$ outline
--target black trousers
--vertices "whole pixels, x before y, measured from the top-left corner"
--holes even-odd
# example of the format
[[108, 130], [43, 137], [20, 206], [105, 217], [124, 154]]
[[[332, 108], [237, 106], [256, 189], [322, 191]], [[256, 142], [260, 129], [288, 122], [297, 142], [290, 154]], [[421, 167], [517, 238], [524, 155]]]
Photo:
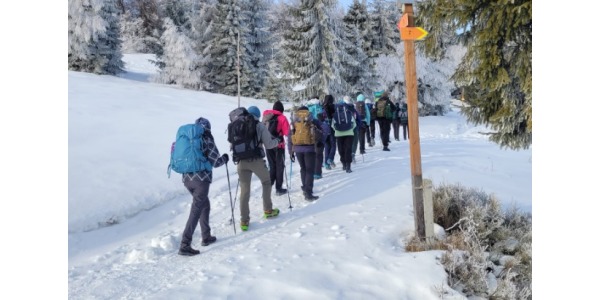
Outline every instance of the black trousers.
[[351, 164], [352, 162], [352, 148], [354, 136], [350, 135], [348, 136], [344, 136], [336, 137], [337, 142], [337, 146], [340, 157], [340, 161], [344, 164]]
[[399, 140], [399, 134], [400, 120], [398, 119], [394, 119], [392, 122], [394, 138], [395, 140]]
[[274, 148], [272, 149], [267, 149], [266, 154], [269, 167], [269, 171], [271, 183], [271, 185], [275, 184], [276, 190], [282, 189], [284, 171], [285, 157], [285, 148]]
[[380, 135], [382, 142], [383, 146], [386, 147], [389, 145], [389, 139], [391, 120], [385, 119], [377, 119], [377, 121], [379, 125], [380, 131]]
[[190, 212], [182, 237], [181, 245], [187, 245], [191, 246], [192, 238], [197, 225], [200, 224], [202, 240], [207, 239], [211, 236], [211, 229], [209, 225], [210, 203], [208, 196], [210, 183], [198, 180], [184, 180], [184, 186], [186, 187], [193, 197], [193, 201], [190, 210]]
[[403, 135], [405, 141], [408, 137], [408, 124], [404, 124], [402, 125], [403, 129]]
[[299, 152], [295, 154], [298, 162], [300, 166], [300, 171], [302, 186], [302, 190], [306, 193], [312, 195], [313, 193], [314, 175], [316, 159], [316, 155], [315, 152]]
[[364, 123], [363, 122], [359, 129], [359, 137], [358, 135], [359, 141], [359, 149], [361, 154], [365, 153], [365, 135], [367, 138], [367, 142], [371, 142], [370, 141], [369, 127]]

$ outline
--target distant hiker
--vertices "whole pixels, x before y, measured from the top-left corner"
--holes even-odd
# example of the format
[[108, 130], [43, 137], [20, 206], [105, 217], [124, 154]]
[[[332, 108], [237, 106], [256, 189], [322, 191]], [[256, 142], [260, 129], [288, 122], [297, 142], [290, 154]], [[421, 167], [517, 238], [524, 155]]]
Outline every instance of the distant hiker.
[[383, 93], [381, 97], [375, 103], [374, 107], [376, 119], [378, 123], [380, 130], [380, 136], [382, 141], [383, 147], [383, 151], [390, 151], [388, 147], [389, 143], [390, 126], [393, 118], [393, 113], [394, 105], [391, 101], [387, 93]]
[[392, 124], [394, 139], [399, 142], [399, 135], [400, 119], [400, 115], [399, 115], [401, 110], [399, 102], [394, 103], [393, 114]]
[[233, 156], [233, 160], [237, 165], [240, 188], [240, 211], [241, 221], [240, 226], [243, 231], [247, 231], [249, 226], [250, 216], [249, 205], [251, 181], [253, 174], [257, 175], [262, 185], [262, 196], [264, 216], [266, 218], [276, 217], [279, 213], [279, 209], [273, 207], [271, 196], [271, 182], [269, 172], [266, 163], [264, 159], [265, 155], [263, 147], [267, 149], [274, 149], [283, 139], [272, 137], [268, 130], [263, 123], [259, 122], [260, 115], [260, 111], [256, 106], [252, 106], [247, 109], [241, 107], [233, 110], [230, 114], [230, 120], [232, 121], [228, 126], [228, 140], [231, 144]]
[[324, 120], [329, 126], [328, 134], [324, 133], [325, 137], [324, 158], [324, 167], [327, 169], [335, 168], [336, 166], [334, 162], [335, 158], [337, 144], [336, 139], [333, 133], [332, 127], [332, 120], [335, 109], [334, 97], [331, 95], [325, 95], [323, 102], [323, 106], [325, 113], [326, 118]]
[[366, 100], [365, 98], [365, 103], [369, 112], [369, 116], [368, 129], [366, 133], [367, 139], [367, 140], [369, 147], [373, 147], [375, 144], [375, 120], [376, 118], [374, 114], [373, 116], [373, 104], [371, 100], [367, 98]]
[[316, 179], [322, 179], [322, 171], [324, 159], [324, 148], [326, 139], [331, 133], [330, 127], [328, 123], [324, 122], [326, 113], [324, 112], [323, 108], [318, 99], [315, 95], [312, 99], [307, 102], [307, 107], [311, 113], [314, 118], [318, 119], [321, 123], [321, 130], [323, 134], [323, 138], [317, 142], [316, 147], [316, 152], [315, 171], [313, 177]]
[[[211, 235], [211, 229], [209, 225], [209, 218], [211, 206], [208, 196], [210, 185], [212, 181], [212, 167], [217, 168], [227, 163], [229, 159], [228, 154], [220, 155], [211, 132], [211, 125], [208, 119], [200, 117], [195, 121], [195, 125], [203, 132], [199, 135], [198, 145], [198, 149], [188, 149], [192, 152], [196, 151], [202, 158], [203, 164], [196, 171], [184, 172], [182, 175], [182, 181], [187, 189], [193, 197], [190, 213], [183, 232], [179, 251], [179, 255], [190, 256], [196, 255], [201, 252], [191, 247], [193, 235], [198, 224], [200, 225], [202, 241], [201, 246], [207, 246], [216, 241], [216, 237]], [[176, 140], [173, 151], [177, 151], [178, 144]]]
[[408, 118], [407, 103], [403, 103], [401, 109], [399, 117], [400, 125], [402, 125], [403, 129], [403, 135], [405, 141], [409, 136], [408, 135]]
[[301, 106], [293, 114], [291, 123], [292, 127], [288, 141], [288, 149], [290, 153], [291, 162], [295, 162], [296, 156], [300, 167], [301, 187], [305, 200], [310, 201], [317, 200], [319, 197], [313, 194], [314, 176], [315, 169], [317, 144], [322, 138], [321, 123], [318, 119], [314, 118], [306, 106]]
[[349, 104], [350, 100], [348, 96], [347, 101], [336, 104], [332, 121], [332, 125], [335, 132], [334, 134], [336, 138], [338, 150], [343, 167], [343, 170], [348, 173], [352, 172], [351, 168], [352, 158], [352, 144], [354, 136], [354, 130], [356, 126], [356, 121], [354, 115], [354, 111]]
[[357, 101], [355, 104], [355, 108], [361, 120], [360, 124], [358, 126], [359, 130], [358, 135], [359, 146], [360, 154], [365, 154], [365, 136], [369, 137], [368, 138], [368, 142], [370, 143], [369, 125], [370, 123], [370, 112], [368, 107], [365, 102], [365, 96], [360, 93], [357, 97]]
[[266, 126], [273, 137], [279, 137], [281, 141], [276, 148], [270, 149], [266, 149], [266, 155], [269, 166], [269, 172], [271, 181], [271, 185], [275, 185], [276, 195], [285, 195], [288, 191], [282, 187], [285, 167], [285, 147], [284, 136], [288, 136], [290, 128], [290, 125], [287, 119], [283, 114], [284, 108], [281, 101], [277, 100], [273, 105], [273, 109], [264, 111], [262, 121]]

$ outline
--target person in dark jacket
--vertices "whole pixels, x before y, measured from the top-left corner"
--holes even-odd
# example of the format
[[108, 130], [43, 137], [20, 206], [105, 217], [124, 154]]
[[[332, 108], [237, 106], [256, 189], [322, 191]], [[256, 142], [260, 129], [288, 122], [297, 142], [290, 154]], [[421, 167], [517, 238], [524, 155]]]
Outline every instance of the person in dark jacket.
[[[374, 105], [376, 112], [378, 109], [379, 105], [384, 105], [387, 107], [385, 111], [391, 113], [388, 115], [384, 115], [382, 116], [376, 113], [376, 119], [378, 123], [380, 130], [380, 136], [383, 146], [383, 151], [391, 151], [388, 147], [389, 143], [391, 124], [393, 116], [392, 113], [395, 107], [392, 101], [391, 101], [387, 92], [385, 92], [381, 97]], [[379, 104], [383, 101], [384, 103]]]
[[286, 117], [283, 115], [284, 109], [282, 102], [278, 100], [274, 103], [272, 110], [265, 110], [263, 113], [263, 121], [266, 115], [273, 114], [273, 118], [277, 118], [277, 136], [282, 137], [282, 140], [275, 149], [266, 149], [266, 155], [269, 166], [269, 170], [271, 182], [272, 185], [275, 185], [276, 195], [280, 196], [285, 194], [289, 191], [282, 187], [285, 165], [285, 143], [283, 139], [284, 136], [288, 136], [290, 127], [289, 123]]
[[399, 101], [398, 103], [397, 101], [394, 106], [394, 108], [392, 124], [394, 139], [397, 141], [399, 141], [399, 133], [400, 121], [399, 114], [401, 110]]
[[[324, 158], [324, 165], [326, 169], [330, 169], [336, 167], [334, 160], [335, 160], [336, 149], [337, 145], [336, 143], [336, 139], [333, 133], [333, 129], [327, 131], [331, 133], [325, 137]], [[324, 121], [331, 127], [333, 115], [335, 111], [335, 107], [334, 98], [332, 95], [325, 95], [323, 102], [323, 108], [326, 114], [326, 118]]]
[[[313, 201], [318, 199], [320, 197], [313, 194], [314, 175], [316, 160], [316, 150], [317, 148], [315, 144], [294, 145], [292, 137], [295, 131], [295, 118], [296, 112], [292, 118], [292, 128], [288, 137], [288, 150], [290, 153], [290, 160], [295, 163], [296, 157], [300, 166], [300, 173], [302, 186], [301, 187], [306, 201]], [[319, 120], [315, 118], [309, 112], [308, 116], [309, 120], [314, 124], [316, 128], [321, 128], [322, 124]], [[300, 106], [297, 111], [308, 110], [308, 107], [304, 106]]]
[[[198, 172], [182, 174], [182, 181], [187, 189], [193, 197], [190, 213], [183, 232], [179, 251], [179, 255], [190, 256], [196, 255], [201, 252], [191, 247], [194, 232], [198, 224], [200, 224], [202, 240], [201, 246], [206, 246], [216, 241], [216, 237], [211, 235], [211, 229], [209, 225], [210, 203], [208, 196], [210, 185], [212, 181], [212, 170], [203, 170]], [[209, 120], [201, 117], [195, 122], [204, 128], [204, 133], [202, 139], [202, 151], [211, 165], [215, 168], [219, 167], [227, 163], [229, 159], [228, 154], [220, 155], [211, 132], [211, 126]]]

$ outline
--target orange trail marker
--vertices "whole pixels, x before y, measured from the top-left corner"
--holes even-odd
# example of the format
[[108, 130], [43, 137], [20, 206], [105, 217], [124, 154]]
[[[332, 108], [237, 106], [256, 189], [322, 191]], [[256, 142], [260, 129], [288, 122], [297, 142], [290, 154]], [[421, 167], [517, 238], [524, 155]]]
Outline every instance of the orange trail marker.
[[401, 39], [404, 40], [419, 40], [424, 38], [428, 33], [427, 31], [420, 27], [402, 27], [404, 28], [400, 28]]
[[402, 27], [403, 28], [407, 27], [409, 22], [408, 18], [408, 14], [404, 14], [399, 21], [397, 25], [397, 26], [400, 31]]

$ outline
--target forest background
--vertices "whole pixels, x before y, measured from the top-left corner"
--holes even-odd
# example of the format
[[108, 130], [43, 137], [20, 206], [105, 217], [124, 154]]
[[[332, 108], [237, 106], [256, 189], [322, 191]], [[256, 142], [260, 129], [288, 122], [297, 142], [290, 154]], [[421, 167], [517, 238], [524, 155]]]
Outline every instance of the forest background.
[[[1, 164], [9, 174], [10, 181], [1, 189], [3, 202], [2, 235], [6, 241], [2, 256], [2, 276], [12, 279], [2, 291], [2, 295], [36, 296], [54, 294], [66, 297], [65, 289], [67, 257], [67, 210], [68, 120], [67, 73], [62, 59], [70, 52], [64, 42], [64, 33], [68, 27], [68, 10], [63, 6], [45, 1], [30, 1], [26, 3], [4, 3], [3, 11], [17, 11], [28, 12], [24, 22], [23, 15], [11, 13], [0, 19], [0, 31], [6, 43], [0, 49], [0, 55], [6, 58], [4, 72], [11, 81], [3, 86], [3, 108], [0, 115], [0, 130], [5, 140]], [[595, 248], [588, 232], [594, 228], [594, 203], [589, 188], [595, 184], [594, 177], [582, 172], [591, 167], [592, 173], [598, 166], [598, 149], [593, 137], [594, 121], [598, 106], [595, 100], [595, 78], [592, 73], [600, 67], [590, 35], [593, 31], [594, 10], [582, 1], [569, 2], [569, 6], [557, 1], [541, 1], [535, 5], [535, 55], [531, 56], [535, 74], [535, 123], [537, 149], [533, 165], [533, 195], [534, 209], [540, 211], [534, 224], [534, 249], [538, 249], [534, 263], [534, 295], [541, 297], [567, 293], [575, 286], [581, 292], [595, 293], [593, 276], [579, 276], [584, 268], [589, 270], [598, 265], [592, 252]], [[35, 138], [24, 138], [23, 133], [39, 132], [41, 126], [43, 132]], [[565, 14], [572, 14], [574, 9], [577, 15], [577, 22], [569, 22]], [[44, 170], [40, 179], [32, 175], [32, 170]], [[14, 125], [25, 127], [26, 130], [16, 130]]]

